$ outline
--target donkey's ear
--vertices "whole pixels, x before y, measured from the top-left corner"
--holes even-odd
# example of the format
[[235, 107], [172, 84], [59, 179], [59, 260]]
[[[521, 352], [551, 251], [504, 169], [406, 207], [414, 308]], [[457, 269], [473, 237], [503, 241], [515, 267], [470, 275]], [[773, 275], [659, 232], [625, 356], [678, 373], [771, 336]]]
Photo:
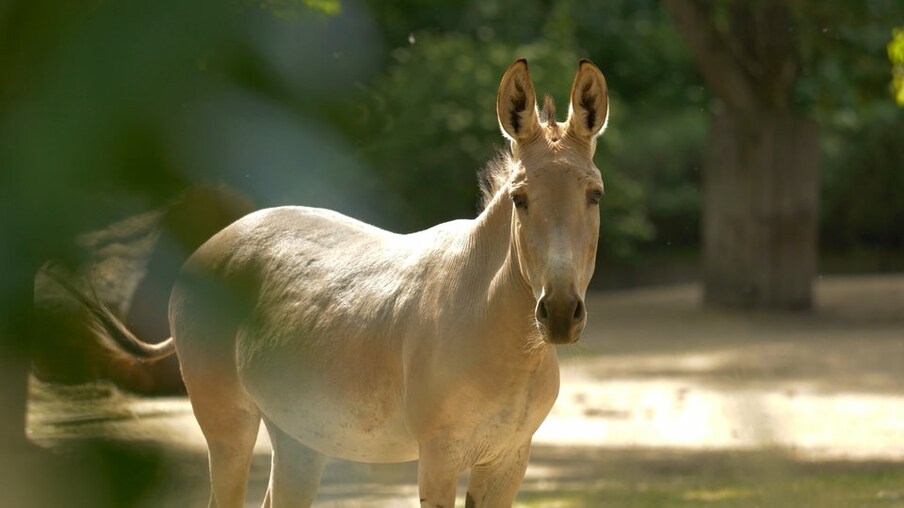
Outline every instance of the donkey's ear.
[[581, 59], [571, 92], [568, 123], [568, 130], [579, 138], [589, 140], [601, 134], [607, 125], [609, 104], [607, 86], [604, 76], [598, 68], [587, 59]]
[[499, 123], [504, 135], [517, 143], [527, 143], [540, 134], [540, 126], [537, 112], [535, 91], [528, 70], [527, 62], [524, 58], [515, 62], [508, 68], [501, 81], [497, 96], [496, 108]]

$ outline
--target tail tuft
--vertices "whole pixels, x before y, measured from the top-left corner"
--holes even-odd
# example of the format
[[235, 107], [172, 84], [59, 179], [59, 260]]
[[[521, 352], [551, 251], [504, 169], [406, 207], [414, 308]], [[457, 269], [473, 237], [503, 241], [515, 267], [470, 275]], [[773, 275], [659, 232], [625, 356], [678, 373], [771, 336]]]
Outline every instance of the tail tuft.
[[87, 294], [62, 275], [53, 270], [47, 270], [46, 274], [63, 289], [85, 307], [92, 320], [92, 326], [97, 333], [98, 338], [114, 351], [136, 360], [151, 362], [164, 358], [174, 353], [175, 349], [172, 337], [157, 344], [146, 343], [134, 335], [126, 326], [98, 296], [91, 285], [91, 295]]

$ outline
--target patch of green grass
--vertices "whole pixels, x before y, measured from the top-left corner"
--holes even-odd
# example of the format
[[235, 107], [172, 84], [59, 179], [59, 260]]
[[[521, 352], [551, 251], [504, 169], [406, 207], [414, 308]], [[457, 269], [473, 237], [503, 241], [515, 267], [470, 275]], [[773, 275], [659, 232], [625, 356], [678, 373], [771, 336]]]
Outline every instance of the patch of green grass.
[[763, 453], [733, 456], [693, 454], [683, 458], [671, 457], [667, 460], [633, 460], [620, 464], [615, 459], [602, 467], [598, 464], [588, 466], [598, 478], [594, 480], [558, 482], [554, 479], [526, 482], [515, 505], [522, 508], [545, 507], [682, 508], [904, 508], [904, 463], [800, 463]]

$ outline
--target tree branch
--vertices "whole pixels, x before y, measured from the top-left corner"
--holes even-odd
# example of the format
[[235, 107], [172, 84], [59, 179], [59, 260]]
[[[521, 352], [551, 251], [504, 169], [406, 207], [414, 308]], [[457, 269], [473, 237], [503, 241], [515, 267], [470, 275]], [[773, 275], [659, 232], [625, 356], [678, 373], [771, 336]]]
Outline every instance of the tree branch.
[[752, 77], [746, 71], [745, 66], [732, 52], [728, 45], [701, 7], [693, 0], [663, 0], [664, 5], [674, 20], [677, 28], [687, 43], [700, 72], [711, 91], [725, 103], [727, 107], [747, 112], [755, 112], [759, 107]]

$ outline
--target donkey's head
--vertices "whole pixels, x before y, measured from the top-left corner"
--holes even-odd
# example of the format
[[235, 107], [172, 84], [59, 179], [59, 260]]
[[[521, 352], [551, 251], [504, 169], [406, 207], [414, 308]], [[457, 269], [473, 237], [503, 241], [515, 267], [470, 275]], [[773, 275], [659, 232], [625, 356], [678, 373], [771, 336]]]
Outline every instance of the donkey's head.
[[600, 219], [599, 202], [603, 194], [603, 185], [599, 171], [592, 162], [598, 136], [604, 130], [608, 115], [608, 97], [605, 79], [597, 67], [587, 60], [581, 60], [571, 92], [568, 120], [557, 123], [551, 100], [547, 98], [542, 122], [537, 110], [535, 93], [526, 60], [521, 59], [512, 64], [502, 79], [497, 97], [497, 114], [502, 131], [511, 141], [512, 155], [516, 168], [509, 181], [508, 192], [514, 206], [512, 217], [512, 236], [520, 270], [536, 299], [535, 318], [542, 336], [548, 343], [563, 344], [578, 341], [586, 320], [584, 296], [594, 269]]

